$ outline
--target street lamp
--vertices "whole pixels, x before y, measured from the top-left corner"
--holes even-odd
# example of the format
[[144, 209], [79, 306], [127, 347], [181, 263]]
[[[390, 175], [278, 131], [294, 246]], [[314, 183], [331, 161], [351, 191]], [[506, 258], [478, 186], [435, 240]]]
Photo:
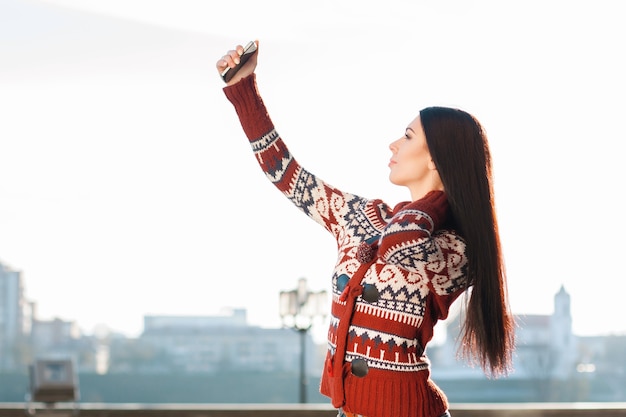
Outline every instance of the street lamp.
[[326, 291], [312, 292], [308, 290], [305, 278], [300, 278], [296, 289], [288, 291], [280, 291], [280, 315], [284, 326], [289, 327], [299, 332], [300, 336], [300, 403], [307, 403], [306, 394], [307, 383], [305, 362], [306, 354], [306, 337], [313, 324], [314, 318], [325, 316], [327, 305], [327, 295]]

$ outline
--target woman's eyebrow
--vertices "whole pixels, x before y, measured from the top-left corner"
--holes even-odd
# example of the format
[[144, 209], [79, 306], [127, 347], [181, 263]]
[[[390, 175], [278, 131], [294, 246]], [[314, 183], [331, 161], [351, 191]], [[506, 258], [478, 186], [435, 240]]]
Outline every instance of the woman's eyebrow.
[[414, 133], [416, 132], [410, 127], [408, 127], [407, 126], [406, 131], [410, 131], [409, 130]]

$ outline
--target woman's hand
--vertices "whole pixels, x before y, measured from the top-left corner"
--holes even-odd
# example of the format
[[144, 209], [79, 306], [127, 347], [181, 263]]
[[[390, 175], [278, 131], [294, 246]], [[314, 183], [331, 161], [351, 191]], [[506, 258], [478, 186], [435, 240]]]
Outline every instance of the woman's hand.
[[[238, 44], [234, 49], [229, 51], [216, 62], [216, 67], [220, 76], [227, 67], [233, 68], [240, 62], [240, 58], [244, 51], [244, 47]], [[242, 79], [254, 73], [257, 63], [259, 41], [255, 41], [258, 49], [227, 83], [227, 85], [232, 85], [238, 82]]]

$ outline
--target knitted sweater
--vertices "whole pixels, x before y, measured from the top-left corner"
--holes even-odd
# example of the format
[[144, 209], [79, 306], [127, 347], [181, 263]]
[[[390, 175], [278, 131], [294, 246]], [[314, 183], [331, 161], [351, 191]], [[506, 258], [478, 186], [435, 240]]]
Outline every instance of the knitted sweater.
[[449, 214], [447, 200], [443, 192], [434, 191], [417, 201], [400, 203], [392, 207], [377, 199], [368, 199], [338, 190], [307, 171], [296, 161], [275, 129], [256, 87], [256, 78], [254, 74], [234, 85], [225, 87], [225, 94], [234, 106], [259, 164], [272, 183], [303, 212], [330, 232], [336, 238], [338, 255], [332, 278], [332, 305], [328, 338], [328, 350], [319, 391], [330, 398], [334, 407], [369, 417], [438, 417], [449, 408], [446, 397], [430, 378], [429, 362], [425, 354], [426, 345], [432, 339], [434, 326], [438, 320], [446, 318], [452, 303], [467, 287], [465, 244], [462, 238], [453, 231], [441, 229]]

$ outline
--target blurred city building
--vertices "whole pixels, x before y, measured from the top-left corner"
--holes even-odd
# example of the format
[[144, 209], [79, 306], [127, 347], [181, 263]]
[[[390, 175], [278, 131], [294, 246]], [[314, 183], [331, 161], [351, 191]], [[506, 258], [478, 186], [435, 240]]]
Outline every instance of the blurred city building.
[[31, 311], [31, 306], [24, 297], [23, 283], [21, 271], [17, 271], [5, 264], [0, 263], [0, 370], [12, 370], [22, 365], [21, 351], [26, 348], [25, 343], [25, 337], [30, 333]]
[[[272, 372], [290, 371], [298, 368], [300, 355], [298, 334], [291, 329], [275, 328], [262, 328], [248, 324], [246, 309], [233, 309], [221, 315], [209, 316], [162, 316], [154, 315], [144, 316], [144, 332], [136, 339], [128, 339], [118, 338], [111, 341], [108, 373], [140, 372], [155, 373], [172, 372], [199, 373], [213, 373], [225, 371]], [[307, 341], [311, 354], [306, 357], [306, 367], [313, 372], [321, 366], [314, 355], [316, 351], [314, 341], [309, 337]]]

